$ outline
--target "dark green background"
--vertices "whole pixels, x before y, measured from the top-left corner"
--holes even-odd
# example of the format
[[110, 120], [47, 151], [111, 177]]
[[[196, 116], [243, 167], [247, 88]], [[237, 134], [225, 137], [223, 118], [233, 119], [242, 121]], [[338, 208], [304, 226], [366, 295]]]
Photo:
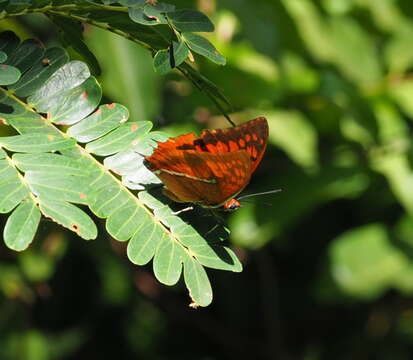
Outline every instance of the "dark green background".
[[[238, 0], [202, 1], [175, 1], [177, 8], [196, 8], [207, 13], [217, 28], [208, 38], [227, 58], [227, 66], [221, 67], [197, 57], [196, 67], [222, 89], [234, 107], [233, 120], [239, 123], [258, 116], [267, 116], [270, 128], [269, 148], [246, 192], [257, 192], [280, 188], [283, 192], [256, 198], [228, 218], [232, 243], [244, 265], [242, 274], [208, 271], [214, 290], [214, 303], [206, 309], [190, 310], [186, 289], [182, 284], [171, 288], [159, 284], [152, 275], [151, 266], [137, 267], [127, 261], [123, 245], [111, 240], [100, 221], [98, 240], [86, 242], [46, 220], [42, 222], [34, 244], [20, 255], [0, 245], [0, 359], [44, 360], [49, 359], [329, 359], [411, 359], [413, 339], [413, 178], [411, 140], [413, 109], [413, 7], [408, 0]], [[149, 53], [134, 44], [101, 30], [86, 25], [85, 39], [103, 67], [102, 84], [106, 102], [120, 102], [129, 108], [132, 120], [151, 120], [161, 129], [174, 135], [209, 127], [217, 128], [229, 126], [206, 97], [176, 72], [160, 78], [154, 73]], [[50, 45], [57, 43], [56, 29], [40, 16], [26, 16], [1, 22], [0, 30], [12, 29], [22, 38], [35, 37]]]

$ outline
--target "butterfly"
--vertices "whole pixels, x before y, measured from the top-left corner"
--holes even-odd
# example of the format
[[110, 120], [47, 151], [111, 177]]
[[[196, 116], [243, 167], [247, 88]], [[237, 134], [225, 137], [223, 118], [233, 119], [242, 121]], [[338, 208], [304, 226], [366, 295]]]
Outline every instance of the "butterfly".
[[170, 138], [165, 142], [158, 142], [158, 146], [152, 155], [145, 157], [145, 165], [164, 183], [163, 193], [175, 202], [183, 202], [194, 203], [206, 208], [220, 208], [230, 211], [238, 209], [241, 205], [236, 197], [248, 184], [252, 174], [260, 163], [266, 148], [269, 130], [266, 118], [259, 117], [238, 126], [224, 129], [203, 130], [199, 137], [192, 133]]

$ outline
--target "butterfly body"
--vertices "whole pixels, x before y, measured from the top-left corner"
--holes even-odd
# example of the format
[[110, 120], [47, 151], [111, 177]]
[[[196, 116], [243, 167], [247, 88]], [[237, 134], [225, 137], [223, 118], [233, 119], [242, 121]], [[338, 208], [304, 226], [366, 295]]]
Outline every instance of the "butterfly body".
[[192, 133], [172, 138], [165, 142], [159, 142], [157, 148], [152, 155], [145, 158], [147, 167], [159, 177], [165, 186], [164, 193], [174, 201], [195, 203], [208, 208], [223, 208], [229, 210], [233, 210], [241, 206], [235, 198], [246, 186], [249, 182], [251, 175], [255, 170], [261, 160], [265, 150], [268, 136], [268, 125], [265, 118], [261, 117], [235, 127], [226, 129], [204, 130], [199, 137]]

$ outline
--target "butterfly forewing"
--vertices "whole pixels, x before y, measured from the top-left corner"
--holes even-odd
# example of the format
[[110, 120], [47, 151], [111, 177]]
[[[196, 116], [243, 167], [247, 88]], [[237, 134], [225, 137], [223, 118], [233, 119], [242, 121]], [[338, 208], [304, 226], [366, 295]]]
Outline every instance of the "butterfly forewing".
[[212, 153], [230, 152], [245, 149], [250, 156], [252, 164], [251, 172], [254, 172], [260, 162], [265, 151], [269, 133], [267, 120], [263, 117], [259, 117], [239, 126], [232, 128], [224, 129], [204, 130], [200, 137], [205, 145], [205, 150]]

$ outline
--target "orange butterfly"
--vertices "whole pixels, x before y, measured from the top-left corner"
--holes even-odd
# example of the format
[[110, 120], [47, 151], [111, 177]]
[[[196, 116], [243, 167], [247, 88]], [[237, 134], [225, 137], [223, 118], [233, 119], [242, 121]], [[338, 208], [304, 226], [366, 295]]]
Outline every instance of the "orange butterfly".
[[195, 203], [207, 208], [222, 208], [226, 210], [234, 210], [240, 208], [240, 202], [234, 198], [249, 184], [251, 175], [256, 169], [262, 158], [267, 144], [268, 134], [268, 124], [266, 118], [260, 117], [235, 127], [224, 129], [204, 130], [199, 137], [191, 133], [168, 139], [166, 142], [159, 142], [157, 148], [152, 155], [145, 158], [145, 164], [165, 185], [163, 192], [174, 201]]

